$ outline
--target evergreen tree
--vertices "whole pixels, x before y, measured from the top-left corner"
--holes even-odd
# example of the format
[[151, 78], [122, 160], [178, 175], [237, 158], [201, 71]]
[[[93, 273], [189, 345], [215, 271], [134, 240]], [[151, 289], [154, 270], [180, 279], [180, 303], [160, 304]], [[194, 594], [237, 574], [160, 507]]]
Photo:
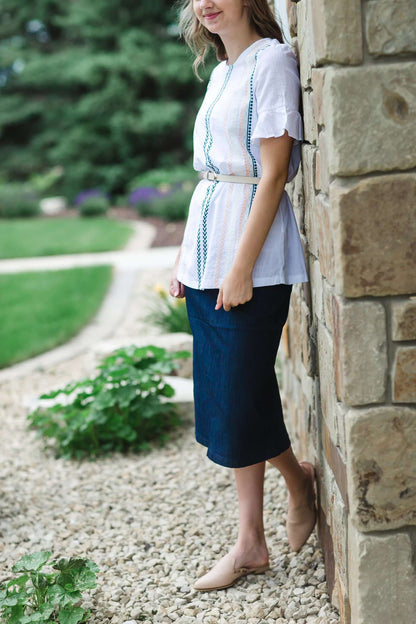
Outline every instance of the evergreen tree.
[[191, 151], [191, 139], [193, 118], [204, 87], [197, 81], [192, 72], [192, 59], [186, 47], [172, 32], [176, 16], [168, 0], [71, 0], [0, 0], [0, 86], [0, 157], [3, 175], [9, 180], [25, 180], [34, 173], [44, 172], [57, 164], [64, 168], [64, 174], [55, 190], [68, 196], [70, 200], [82, 189], [97, 187], [111, 193], [122, 193], [131, 179], [141, 172], [156, 167], [167, 167], [188, 161]]

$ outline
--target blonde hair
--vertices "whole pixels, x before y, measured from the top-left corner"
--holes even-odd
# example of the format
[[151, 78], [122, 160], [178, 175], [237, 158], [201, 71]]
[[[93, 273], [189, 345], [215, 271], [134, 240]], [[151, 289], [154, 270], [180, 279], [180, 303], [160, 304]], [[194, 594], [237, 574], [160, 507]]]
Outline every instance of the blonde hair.
[[[193, 0], [179, 0], [178, 5], [180, 13], [179, 28], [181, 35], [195, 55], [195, 59], [193, 63], [194, 72], [201, 81], [201, 79], [198, 73], [198, 68], [203, 65], [207, 54], [211, 48], [215, 49], [218, 61], [227, 60], [227, 56], [225, 48], [219, 35], [212, 33], [201, 24], [197, 18], [193, 9]], [[276, 39], [283, 44], [283, 36], [282, 31], [267, 1], [268, 0], [248, 0], [249, 22], [260, 37], [268, 37]]]

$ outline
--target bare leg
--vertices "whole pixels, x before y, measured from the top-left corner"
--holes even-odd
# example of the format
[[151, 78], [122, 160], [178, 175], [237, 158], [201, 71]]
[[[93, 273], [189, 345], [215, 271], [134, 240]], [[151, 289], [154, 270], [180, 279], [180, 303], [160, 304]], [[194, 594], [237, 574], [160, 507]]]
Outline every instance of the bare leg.
[[289, 492], [288, 507], [288, 511], [286, 523], [286, 531], [290, 548], [295, 551], [299, 550], [306, 541], [312, 531], [316, 521], [316, 510], [314, 488], [314, 470], [312, 465], [307, 462], [298, 462], [290, 447], [288, 450], [277, 456], [269, 460], [271, 464], [278, 468], [282, 474], [286, 482]]
[[250, 466], [234, 469], [239, 505], [239, 529], [238, 538], [232, 552], [235, 557], [237, 567], [257, 567], [268, 562], [268, 552], [264, 534], [263, 515], [263, 501], [264, 483], [265, 461]]
[[295, 456], [291, 447], [276, 457], [267, 460], [280, 471], [284, 478], [294, 505], [302, 504], [307, 494], [310, 482], [307, 475]]
[[255, 572], [264, 572], [268, 565], [268, 552], [264, 534], [263, 519], [263, 498], [265, 461], [247, 467], [235, 469], [235, 475], [239, 505], [239, 530], [237, 542], [226, 555], [222, 557], [212, 569], [195, 582], [194, 589], [206, 591], [228, 587], [251, 570]]

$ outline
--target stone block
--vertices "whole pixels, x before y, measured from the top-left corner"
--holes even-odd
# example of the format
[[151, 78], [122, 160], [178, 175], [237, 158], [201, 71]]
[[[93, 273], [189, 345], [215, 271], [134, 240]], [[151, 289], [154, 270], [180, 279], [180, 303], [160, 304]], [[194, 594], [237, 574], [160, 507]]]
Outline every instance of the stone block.
[[[317, 478], [319, 498], [319, 505], [325, 515], [328, 525], [330, 524], [331, 493], [333, 488], [334, 476], [325, 454], [319, 458], [319, 462], [317, 468]], [[322, 443], [322, 447], [318, 450], [326, 450]], [[324, 436], [324, 428], [322, 433]]]
[[302, 95], [303, 105], [303, 114], [304, 136], [305, 140], [312, 144], [316, 144], [318, 136], [317, 125], [315, 118], [315, 110], [313, 101], [314, 99], [314, 93], [310, 91], [303, 91], [303, 97]]
[[288, 185], [290, 189], [289, 195], [293, 206], [294, 210], [295, 217], [301, 234], [305, 234], [304, 219], [305, 211], [305, 207], [303, 185], [303, 179], [302, 170], [300, 170], [292, 182]]
[[319, 260], [313, 260], [311, 263], [310, 275], [311, 279], [312, 309], [313, 314], [323, 323], [323, 294], [322, 277]]
[[356, 301], [348, 302], [340, 297], [334, 296], [333, 303], [333, 314], [335, 366], [335, 375], [337, 398], [348, 406], [361, 405], [380, 402], [384, 400], [386, 388], [387, 364], [386, 325], [384, 306], [380, 303], [371, 301]]
[[336, 430], [335, 406], [336, 400], [335, 393], [334, 370], [334, 355], [332, 338], [324, 324], [318, 321], [317, 326], [318, 358], [320, 392], [321, 410], [332, 439], [336, 444], [337, 435]]
[[[318, 513], [318, 521], [317, 526], [320, 546], [322, 547], [325, 561], [325, 565], [326, 581], [328, 593], [334, 601], [335, 565], [332, 538], [330, 528], [325, 515], [321, 506], [319, 506]], [[313, 619], [318, 624], [322, 624], [322, 618]]]
[[323, 92], [327, 68], [313, 68], [311, 77], [312, 83], [312, 88], [314, 96], [313, 100], [314, 108], [314, 115], [316, 122], [319, 126], [325, 126], [325, 117], [323, 103]]
[[319, 133], [318, 148], [316, 155], [316, 176], [315, 185], [316, 189], [328, 194], [330, 180], [328, 158], [328, 148], [325, 130]]
[[328, 280], [324, 279], [323, 282], [323, 306], [324, 322], [329, 331], [333, 336], [334, 330], [333, 323], [334, 319], [332, 305], [333, 307], [333, 299], [334, 291]]
[[303, 179], [304, 201], [304, 229], [307, 240], [307, 246], [309, 251], [316, 257], [318, 257], [318, 235], [314, 213], [315, 199], [315, 167], [316, 147], [307, 144], [302, 145], [302, 163]]
[[297, 35], [297, 6], [296, 2], [292, 2], [288, 0], [287, 5], [288, 20], [290, 36], [295, 38]]
[[392, 64], [377, 64], [353, 68], [327, 68], [323, 90], [323, 112], [328, 139], [329, 167], [331, 175], [344, 176], [359, 175], [374, 171], [407, 170], [416, 166], [416, 94], [414, 86], [415, 65], [412, 61]]
[[343, 503], [347, 511], [349, 508], [346, 465], [341, 455], [339, 447], [331, 437], [328, 427], [323, 423], [322, 429], [321, 442], [322, 443], [326, 461], [331, 470], [331, 482], [336, 483], [338, 491], [343, 501]]
[[389, 624], [393, 622], [409, 624], [414, 621], [416, 610], [416, 578], [412, 563], [412, 545], [408, 533], [390, 533], [379, 535], [366, 535], [359, 532], [350, 523], [349, 530], [349, 594], [351, 606], [351, 621], [355, 624]]
[[303, 89], [307, 89], [311, 86], [312, 72], [312, 67], [316, 65], [315, 61], [314, 38], [312, 23], [312, 14], [315, 9], [312, 5], [312, 0], [304, 0], [297, 4], [297, 46], [299, 50], [300, 72], [300, 78]]
[[393, 301], [391, 305], [392, 325], [392, 340], [397, 341], [416, 340], [416, 296], [400, 301]]
[[[340, 616], [340, 620], [342, 624], [352, 624], [351, 617], [351, 611], [349, 597], [347, 587], [349, 585], [345, 586], [336, 570], [335, 581], [335, 588], [337, 595], [337, 601], [336, 605], [339, 611]], [[333, 601], [334, 605], [336, 603]]]
[[299, 285], [294, 285], [292, 291], [288, 317], [289, 339], [289, 349], [294, 373], [300, 378], [301, 352], [301, 347], [302, 343], [301, 334], [301, 321], [300, 308], [301, 302], [300, 289]]
[[363, 58], [362, 47], [361, 0], [344, 0], [338, 3], [331, 0], [320, 0], [313, 3], [313, 9], [312, 13], [314, 37], [314, 47], [317, 64], [332, 62], [344, 64], [360, 64]]
[[300, 307], [301, 325], [301, 347], [302, 361], [306, 371], [309, 376], [314, 376], [316, 367], [315, 361], [316, 357], [316, 350], [310, 336], [311, 316], [309, 308], [303, 300]]
[[322, 274], [328, 279], [331, 284], [335, 283], [334, 245], [333, 238], [333, 230], [330, 218], [330, 206], [329, 201], [326, 195], [321, 193], [315, 197], [314, 208], [314, 223], [317, 230], [318, 254]]
[[396, 351], [393, 367], [392, 380], [393, 378], [393, 401], [400, 403], [416, 403], [416, 346], [408, 346], [404, 347], [399, 347]]
[[348, 586], [348, 513], [338, 489], [334, 483], [333, 485], [331, 495], [330, 520], [335, 562], [337, 571], [344, 586]]
[[[348, 451], [346, 443], [345, 415], [348, 409], [343, 403], [337, 402], [336, 407], [336, 420], [337, 442], [337, 449], [339, 453], [341, 461], [346, 465], [346, 459]], [[345, 482], [346, 485], [346, 479]]]
[[377, 296], [405, 294], [416, 292], [416, 251], [415, 247], [416, 233], [416, 173], [383, 175], [364, 179], [350, 185], [333, 182], [330, 186], [331, 220], [334, 238], [335, 268], [335, 283], [337, 292], [348, 297], [371, 295]]
[[394, 55], [402, 53], [416, 52], [416, 3], [405, 0], [396, 0], [392, 3], [391, 0], [371, 0], [366, 3], [365, 25], [367, 45], [369, 52], [377, 56], [384, 55]]
[[416, 409], [400, 406], [384, 406], [349, 410], [346, 415], [346, 430], [348, 454], [347, 462], [348, 496], [352, 520], [355, 526], [361, 531], [387, 530], [416, 524]]

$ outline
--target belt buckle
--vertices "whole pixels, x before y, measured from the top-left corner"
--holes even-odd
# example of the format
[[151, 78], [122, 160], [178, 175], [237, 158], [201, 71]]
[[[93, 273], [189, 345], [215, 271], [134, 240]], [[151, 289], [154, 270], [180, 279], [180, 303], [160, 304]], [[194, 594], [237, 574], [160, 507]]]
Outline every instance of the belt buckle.
[[217, 173], [215, 172], [208, 172], [210, 171], [206, 172], [206, 179], [207, 179], [211, 181], [217, 181]]

